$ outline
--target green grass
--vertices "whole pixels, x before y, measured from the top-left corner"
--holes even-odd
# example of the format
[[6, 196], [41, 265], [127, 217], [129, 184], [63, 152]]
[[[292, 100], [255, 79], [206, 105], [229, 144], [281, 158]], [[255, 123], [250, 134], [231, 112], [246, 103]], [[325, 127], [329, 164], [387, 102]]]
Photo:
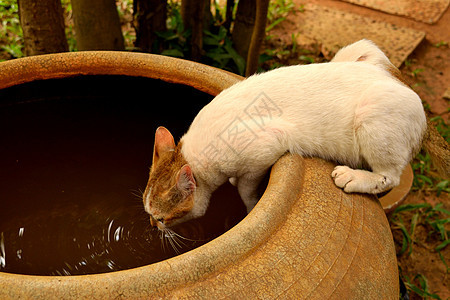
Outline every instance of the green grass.
[[[405, 255], [409, 256], [414, 252], [414, 248], [418, 245], [423, 246], [424, 241], [419, 240], [416, 236], [418, 226], [424, 227], [427, 233], [426, 241], [429, 241], [433, 246], [430, 250], [438, 254], [446, 269], [447, 275], [450, 270], [447, 262], [441, 252], [449, 245], [450, 241], [449, 237], [450, 233], [446, 228], [450, 222], [450, 211], [444, 209], [442, 202], [434, 206], [427, 203], [420, 203], [418, 204], [407, 204], [399, 206], [392, 214], [390, 218], [390, 222], [393, 233], [401, 232], [401, 240], [396, 242], [400, 245], [397, 255], [400, 256]], [[418, 274], [412, 279], [407, 276], [403, 275], [400, 268], [401, 275], [408, 290], [426, 299], [430, 298], [435, 299], [440, 299], [438, 295], [434, 294], [429, 291], [428, 283], [426, 278], [423, 274]]]
[[433, 45], [437, 48], [446, 47], [450, 46], [449, 45], [447, 41], [441, 41]]
[[[276, 26], [285, 20], [289, 14], [295, 11], [295, 5], [292, 0], [275, 0], [269, 2], [268, 17], [267, 15], [268, 24], [266, 28], [266, 32], [270, 31], [271, 30]], [[301, 11], [302, 7], [298, 10]]]
[[[437, 172], [433, 166], [429, 154], [422, 150], [416, 157], [411, 164], [412, 168], [414, 172], [414, 177], [412, 189], [413, 191], [430, 192], [435, 192], [438, 197], [442, 192], [449, 193], [450, 191], [450, 184], [449, 180], [445, 180], [440, 178]], [[450, 129], [449, 127], [440, 116], [438, 116], [430, 119], [436, 127], [438, 131], [447, 142], [450, 142]]]
[[[219, 68], [243, 75], [245, 70], [245, 60], [234, 50], [229, 33], [225, 27], [216, 24], [221, 23], [214, 20], [212, 26], [203, 30], [203, 48], [204, 54], [201, 62]], [[168, 8], [167, 31], [156, 33], [158, 37], [153, 46], [153, 53], [182, 58], [189, 57], [190, 48], [189, 43], [191, 32], [188, 30], [184, 30], [184, 27], [180, 12], [181, 10], [180, 3], [168, 1]], [[218, 18], [222, 14], [217, 14]]]
[[[443, 208], [443, 204], [440, 203], [433, 207], [430, 203], [421, 203], [417, 204], [407, 204], [399, 206], [393, 213], [391, 216], [390, 221], [394, 229], [402, 231], [403, 239], [401, 249], [398, 254], [401, 255], [406, 252], [410, 255], [413, 250], [415, 229], [419, 225], [425, 226], [428, 230], [429, 236], [433, 234], [440, 238], [440, 243], [434, 250], [439, 253], [442, 250], [449, 244], [449, 231], [446, 230], [445, 225], [450, 222], [450, 211]], [[409, 224], [405, 223], [403, 213], [408, 212], [413, 213]], [[444, 264], [447, 265], [444, 259]]]
[[22, 30], [20, 26], [18, 15], [18, 6], [16, 0], [0, 0], [0, 18], [1, 22], [0, 27], [0, 50], [4, 52], [0, 57], [0, 60], [5, 60], [11, 58], [18, 58], [24, 56], [23, 49], [23, 37]]
[[412, 292], [416, 294], [424, 299], [436, 299], [441, 300], [441, 299], [437, 294], [429, 292], [429, 287], [427, 278], [423, 275], [422, 274], [418, 274], [412, 279], [407, 276], [403, 276], [405, 286], [410, 292], [411, 293]]

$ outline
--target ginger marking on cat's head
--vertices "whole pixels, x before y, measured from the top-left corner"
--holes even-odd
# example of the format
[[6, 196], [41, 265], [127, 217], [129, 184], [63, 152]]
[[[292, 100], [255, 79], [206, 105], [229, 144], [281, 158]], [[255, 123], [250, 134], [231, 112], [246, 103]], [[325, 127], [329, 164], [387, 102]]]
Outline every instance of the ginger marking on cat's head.
[[193, 193], [196, 187], [196, 182], [190, 166], [188, 165], [181, 152], [182, 143], [175, 145], [173, 137], [169, 131], [164, 127], [160, 127], [156, 130], [152, 164], [149, 179], [143, 198], [145, 211], [150, 214], [150, 220], [151, 224], [163, 230], [168, 226], [181, 222], [183, 218], [192, 210], [194, 203]]

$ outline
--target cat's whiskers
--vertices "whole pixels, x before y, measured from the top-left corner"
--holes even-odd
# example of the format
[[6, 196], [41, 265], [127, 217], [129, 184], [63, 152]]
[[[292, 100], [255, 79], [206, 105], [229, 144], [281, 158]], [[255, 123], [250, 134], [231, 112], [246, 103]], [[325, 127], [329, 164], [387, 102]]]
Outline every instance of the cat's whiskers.
[[203, 241], [199, 239], [191, 239], [183, 236], [172, 230], [171, 229], [171, 233], [176, 236], [176, 237], [181, 239], [184, 240], [194, 242]]
[[173, 231], [167, 228], [164, 228], [164, 229], [160, 231], [162, 232], [164, 239], [168, 241], [172, 248], [178, 256], [178, 254], [180, 254], [178, 247], [181, 249], [182, 247], [176, 239], [176, 237], [173, 233]]
[[172, 230], [169, 229], [171, 233], [171, 235], [170, 235], [175, 244], [179, 247], [180, 247], [180, 249], [187, 246], [182, 240], [179, 235]]
[[164, 236], [164, 232], [160, 230], [158, 230], [160, 239], [161, 241], [161, 246], [164, 253], [166, 252], [166, 238]]
[[144, 193], [139, 187], [137, 190], [132, 190], [130, 191], [132, 195], [138, 198], [138, 199], [142, 201]]
[[168, 247], [169, 243], [171, 247], [176, 253], [177, 254], [181, 254], [181, 249], [185, 247], [188, 245], [184, 242], [187, 241], [195, 242], [200, 240], [198, 240], [190, 239], [183, 236], [168, 228], [163, 228], [165, 229], [159, 229], [159, 236], [161, 241], [161, 245], [164, 252], [165, 252]]

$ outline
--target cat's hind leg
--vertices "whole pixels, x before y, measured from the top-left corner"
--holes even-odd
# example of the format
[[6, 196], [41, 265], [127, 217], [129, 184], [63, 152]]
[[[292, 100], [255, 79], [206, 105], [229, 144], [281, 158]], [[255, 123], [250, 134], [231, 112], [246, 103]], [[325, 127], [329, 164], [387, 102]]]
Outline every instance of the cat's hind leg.
[[350, 193], [356, 192], [363, 193], [370, 193], [374, 194], [383, 192], [399, 184], [397, 179], [400, 177], [394, 176], [388, 176], [377, 173], [372, 172], [365, 170], [353, 169], [347, 166], [336, 166], [332, 173], [332, 176], [336, 185], [344, 190], [345, 192]]
[[[409, 161], [410, 157], [410, 150], [400, 142], [394, 142], [395, 136], [392, 132], [385, 131], [382, 127], [377, 126], [372, 128], [359, 128], [357, 134], [360, 150], [360, 154], [365, 161], [370, 166], [371, 171], [367, 170], [353, 169], [347, 166], [337, 166], [331, 174], [337, 187], [343, 188], [345, 192], [352, 193], [354, 192], [376, 194], [386, 191], [398, 185], [400, 181], [400, 176], [403, 169]], [[378, 131], [377, 135], [374, 131]]]
[[[370, 167], [372, 171], [357, 169], [353, 169], [347, 166], [336, 166], [331, 175], [335, 183], [338, 187], [343, 188], [345, 192], [352, 193], [354, 192], [376, 194], [386, 191], [398, 185], [400, 181], [400, 176], [404, 168], [409, 161], [411, 155], [410, 150], [400, 142], [391, 141], [395, 136], [389, 136], [390, 133], [385, 132], [377, 136], [373, 131], [383, 131], [383, 128], [378, 127], [369, 129], [363, 128], [359, 128], [357, 133], [360, 149], [360, 154]], [[385, 141], [391, 140], [390, 144]]]
[[345, 192], [378, 193], [391, 189], [399, 184], [401, 173], [412, 157], [420, 148], [421, 139], [426, 125], [425, 118], [420, 98], [408, 88], [387, 82], [374, 85], [365, 95], [355, 113], [354, 129], [355, 141], [359, 149], [359, 156], [370, 166], [371, 171], [352, 169], [346, 166], [339, 166], [334, 169], [332, 176], [336, 185], [343, 188]]

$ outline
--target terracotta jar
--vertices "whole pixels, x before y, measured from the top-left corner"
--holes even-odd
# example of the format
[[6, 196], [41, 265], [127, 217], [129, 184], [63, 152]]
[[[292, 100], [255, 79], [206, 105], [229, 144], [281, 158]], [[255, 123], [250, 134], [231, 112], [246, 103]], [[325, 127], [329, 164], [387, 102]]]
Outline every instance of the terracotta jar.
[[[253, 211], [232, 229], [207, 244], [186, 253], [161, 262], [133, 269], [102, 274], [73, 276], [35, 276], [0, 273], [0, 299], [15, 298], [68, 299], [154, 298], [213, 299], [273, 299], [398, 299], [399, 291], [398, 271], [394, 244], [388, 221], [381, 205], [375, 197], [357, 194], [346, 194], [335, 186], [330, 176], [334, 164], [318, 159], [305, 158], [287, 154], [273, 166], [267, 188]], [[37, 56], [0, 63], [0, 90], [6, 88], [34, 81], [91, 75], [116, 75], [159, 79], [168, 83], [187, 85], [213, 96], [243, 78], [233, 74], [197, 63], [155, 55], [119, 52], [78, 52]]]

